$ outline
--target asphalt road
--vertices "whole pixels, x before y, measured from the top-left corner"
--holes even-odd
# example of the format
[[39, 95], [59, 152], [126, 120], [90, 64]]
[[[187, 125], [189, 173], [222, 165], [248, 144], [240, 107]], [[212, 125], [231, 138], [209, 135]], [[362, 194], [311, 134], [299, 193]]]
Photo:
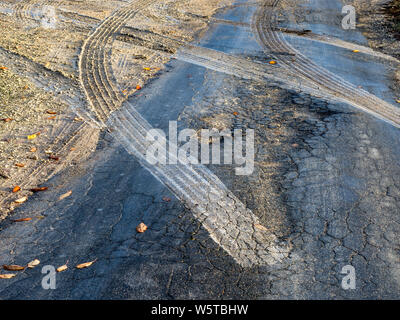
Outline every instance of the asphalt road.
[[[247, 248], [237, 245], [236, 252], [229, 251], [222, 241], [216, 241], [217, 227], [202, 222], [189, 204], [184, 202], [162, 183], [121, 145], [117, 135], [104, 132], [96, 152], [86, 164], [71, 167], [48, 182], [49, 191], [37, 194], [0, 225], [0, 263], [24, 265], [35, 258], [41, 261], [40, 266], [20, 272], [16, 278], [0, 281], [0, 299], [242, 299], [277, 299], [400, 298], [400, 275], [399, 246], [400, 156], [399, 129], [348, 104], [313, 96], [306, 92], [284, 89], [265, 81], [238, 76], [178, 60], [170, 62], [166, 71], [130, 99], [130, 103], [151, 126], [166, 130], [169, 120], [180, 119], [180, 127], [198, 129], [207, 124], [219, 125], [218, 118], [228, 128], [254, 128], [256, 135], [256, 171], [250, 176], [235, 176], [233, 166], [208, 166], [211, 170], [267, 230], [266, 243], [254, 243], [269, 250], [265, 255], [250, 241]], [[342, 48], [297, 37], [287, 37], [289, 43], [320, 66], [390, 103], [395, 99], [390, 90], [390, 63], [370, 55], [356, 55]], [[239, 56], [250, 61], [267, 61], [272, 58], [260, 45], [250, 25], [253, 15], [261, 8], [239, 0], [240, 5], [220, 10], [216, 18], [242, 23], [212, 23], [209, 30], [196, 45]], [[341, 1], [320, 0], [309, 3], [310, 10], [319, 14], [321, 22], [306, 21], [300, 27], [362, 45], [367, 43], [358, 30], [344, 31], [340, 29]], [[45, 265], [61, 266], [68, 261], [69, 269], [56, 275], [56, 290], [43, 290], [41, 267]], [[341, 268], [351, 264], [356, 270], [356, 290], [343, 290]], [[235, 216], [226, 214], [225, 232], [246, 232], [248, 225], [237, 223]], [[88, 269], [75, 270], [74, 265], [97, 259]], [[141, 221], [150, 227], [144, 234], [136, 233], [135, 228]], [[250, 265], [243, 263], [240, 250], [248, 252]], [[13, 219], [35, 217], [32, 221], [15, 223]], [[70, 190], [72, 196], [60, 201], [58, 197]], [[224, 117], [237, 111], [238, 117]]]

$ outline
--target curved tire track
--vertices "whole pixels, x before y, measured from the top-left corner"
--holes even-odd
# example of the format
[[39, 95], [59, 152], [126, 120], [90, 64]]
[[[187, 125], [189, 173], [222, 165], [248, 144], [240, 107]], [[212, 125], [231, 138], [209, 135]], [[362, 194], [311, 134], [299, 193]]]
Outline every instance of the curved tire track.
[[358, 88], [354, 85], [335, 75], [323, 68], [317, 65], [290, 45], [284, 38], [282, 33], [277, 31], [275, 11], [281, 0], [267, 0], [260, 8], [255, 16], [253, 27], [258, 37], [259, 41], [267, 51], [277, 51], [294, 55], [294, 59], [286, 55], [276, 56], [276, 59], [282, 63], [288, 69], [296, 73], [301, 77], [311, 81], [319, 85], [321, 89], [343, 99], [349, 104], [373, 115], [397, 127], [400, 127], [400, 110], [388, 103], [364, 90]]

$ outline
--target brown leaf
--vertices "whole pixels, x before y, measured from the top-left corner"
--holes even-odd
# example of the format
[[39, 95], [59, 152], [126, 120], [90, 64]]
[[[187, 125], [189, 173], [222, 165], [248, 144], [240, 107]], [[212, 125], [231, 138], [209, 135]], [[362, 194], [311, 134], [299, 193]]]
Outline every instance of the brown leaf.
[[48, 114], [55, 115], [58, 113], [55, 111], [51, 110], [47, 110], [46, 113]]
[[13, 120], [12, 118], [6, 118], [2, 119], [4, 122], [9, 122]]
[[83, 263], [76, 266], [77, 269], [81, 269], [89, 267], [98, 259], [96, 259], [90, 262]]
[[70, 196], [71, 196], [72, 192], [72, 190], [69, 191], [59, 197], [59, 200], [62, 200]]
[[39, 192], [48, 190], [48, 187], [36, 187], [38, 188], [34, 188], [30, 189], [30, 191], [36, 193], [34, 192]]
[[61, 158], [60, 157], [52, 155], [51, 156], [50, 154], [49, 159], [57, 161]]
[[26, 202], [28, 199], [28, 197], [26, 196], [23, 197], [18, 199], [14, 201], [15, 203], [20, 204]]
[[16, 276], [16, 274], [0, 274], [0, 279], [10, 279]]
[[16, 163], [15, 166], [23, 168], [21, 167], [25, 167], [25, 164], [21, 163]]
[[12, 191], [14, 193], [15, 193], [21, 190], [20, 186], [15, 186]]
[[23, 222], [30, 221], [33, 219], [31, 218], [20, 218], [22, 219], [17, 219], [13, 221], [15, 222]]
[[28, 263], [27, 267], [29, 268], [33, 268], [40, 264], [40, 260], [36, 259]]
[[10, 271], [21, 271], [25, 269], [26, 268], [18, 265], [3, 265], [3, 269]]
[[136, 231], [139, 233], [143, 233], [147, 230], [147, 226], [143, 223], [141, 223], [136, 227]]

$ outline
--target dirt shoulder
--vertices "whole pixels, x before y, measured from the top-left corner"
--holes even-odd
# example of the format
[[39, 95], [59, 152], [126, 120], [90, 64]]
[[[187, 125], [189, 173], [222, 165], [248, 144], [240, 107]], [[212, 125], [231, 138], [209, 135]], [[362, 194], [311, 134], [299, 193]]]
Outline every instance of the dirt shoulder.
[[[400, 59], [400, 0], [355, 0], [353, 4], [356, 8], [358, 13], [358, 19], [357, 28], [361, 29], [364, 35], [368, 40], [371, 47], [376, 50]], [[393, 79], [395, 84], [392, 89], [400, 96], [399, 83], [400, 85], [400, 69], [398, 66], [393, 75]]]
[[[117, 9], [128, 4], [124, 1], [93, 1], [87, 2], [25, 0], [18, 3], [7, 1], [0, 3], [0, 25], [2, 32], [0, 43], [0, 221], [19, 205], [16, 200], [28, 201], [33, 189], [43, 185], [52, 176], [66, 167], [84, 161], [96, 148], [100, 130], [86, 124], [76, 113], [76, 109], [87, 110], [88, 104], [80, 86], [78, 61], [82, 45], [90, 33], [108, 16]], [[218, 8], [229, 4], [230, 0], [160, 0], [145, 8], [114, 37], [110, 59], [115, 78], [115, 83], [127, 97], [135, 93], [138, 86], [143, 87], [152, 78], [163, 72], [164, 66], [171, 58], [181, 43], [192, 41], [206, 29], [210, 18]]]

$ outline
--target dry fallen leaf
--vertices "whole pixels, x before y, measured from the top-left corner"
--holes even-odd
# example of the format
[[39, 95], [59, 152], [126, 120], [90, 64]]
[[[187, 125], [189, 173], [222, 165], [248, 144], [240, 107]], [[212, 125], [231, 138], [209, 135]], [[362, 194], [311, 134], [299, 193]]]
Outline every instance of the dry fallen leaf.
[[62, 272], [68, 269], [67, 265], [64, 265], [59, 267], [55, 270], [58, 272]]
[[50, 154], [49, 159], [57, 161], [61, 158], [60, 157], [52, 155], [51, 156]]
[[30, 189], [30, 191], [36, 193], [34, 192], [39, 192], [48, 190], [48, 187], [36, 187], [38, 188], [34, 188]]
[[47, 110], [46, 113], [48, 114], [55, 115], [58, 113], [55, 111], [51, 110]]
[[27, 267], [29, 268], [33, 268], [40, 264], [40, 260], [36, 259], [28, 263]]
[[15, 222], [23, 222], [30, 221], [33, 219], [31, 218], [23, 218], [19, 219], [13, 220]]
[[147, 230], [147, 226], [143, 223], [141, 223], [136, 227], [136, 231], [139, 233], [143, 233]]
[[143, 88], [139, 85], [137, 85], [136, 88], [136, 90], [141, 90]]
[[48, 117], [47, 120], [55, 120], [56, 118], [56, 116], [50, 116], [52, 117]]
[[36, 152], [37, 150], [37, 148], [36, 147], [32, 147], [30, 150], [30, 152]]
[[84, 119], [77, 117], [76, 116], [73, 120], [78, 122], [82, 122]]
[[8, 68], [4, 66], [0, 66], [0, 70], [7, 70]]
[[59, 197], [59, 200], [62, 200], [70, 196], [71, 196], [72, 192], [72, 190], [69, 191]]
[[37, 136], [37, 134], [31, 134], [33, 135], [28, 135], [27, 138], [28, 140], [32, 140], [36, 138]]
[[21, 163], [16, 163], [15, 166], [23, 168], [21, 167], [25, 167], [25, 164]]
[[81, 269], [89, 267], [98, 259], [96, 259], [90, 262], [83, 263], [76, 266], [77, 269]]
[[151, 68], [147, 67], [142, 68], [147, 71], [151, 71]]
[[2, 119], [4, 122], [9, 122], [13, 120], [12, 118], [6, 118]]
[[26, 268], [18, 265], [3, 265], [3, 269], [10, 271], [21, 271], [25, 269]]
[[12, 191], [14, 193], [15, 193], [21, 190], [22, 189], [18, 186], [15, 186]]
[[254, 224], [254, 228], [255, 227], [260, 230], [265, 231], [269, 230], [268, 229], [260, 224]]
[[16, 274], [0, 274], [0, 279], [10, 279], [16, 276]]
[[272, 60], [268, 63], [273, 65], [276, 64], [276, 61]]
[[238, 114], [238, 112], [233, 112], [233, 115], [237, 116]]
[[355, 53], [357, 53], [361, 51], [356, 49], [352, 51]]
[[28, 197], [26, 196], [23, 197], [18, 199], [14, 201], [15, 203], [20, 204], [26, 202], [28, 199]]

